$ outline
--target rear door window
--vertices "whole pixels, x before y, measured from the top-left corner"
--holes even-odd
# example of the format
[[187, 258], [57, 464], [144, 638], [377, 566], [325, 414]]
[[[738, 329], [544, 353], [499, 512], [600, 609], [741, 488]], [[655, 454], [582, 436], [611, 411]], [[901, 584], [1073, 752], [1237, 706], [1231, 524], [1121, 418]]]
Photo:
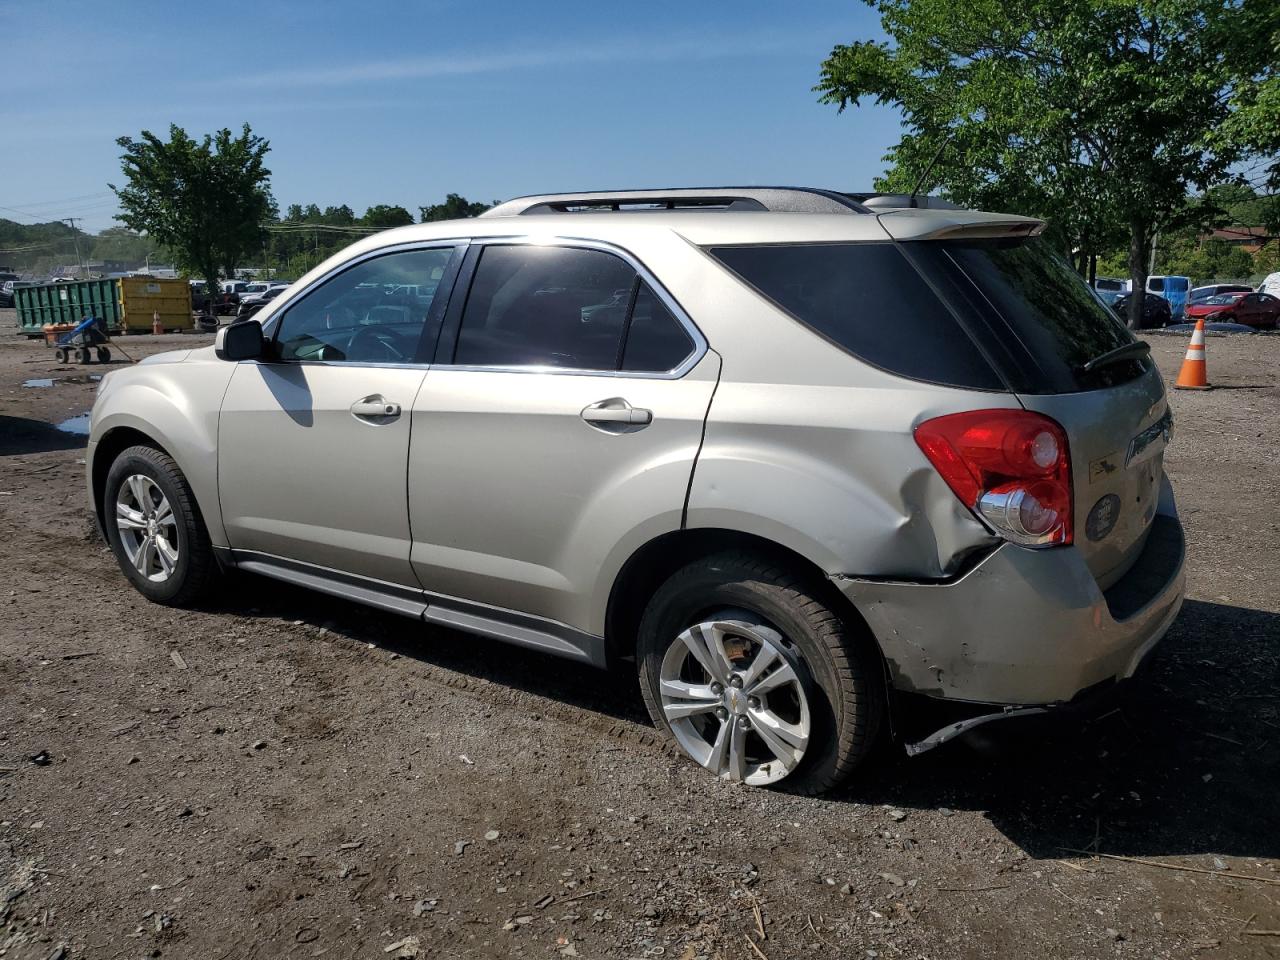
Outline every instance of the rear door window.
[[674, 370], [687, 358], [694, 348], [694, 344], [688, 333], [654, 291], [647, 284], [640, 282], [632, 309], [632, 317], [624, 344], [622, 370], [636, 372], [662, 372]]
[[480, 254], [462, 316], [452, 363], [460, 366], [562, 368], [568, 370], [666, 373], [679, 368], [695, 349], [692, 338], [664, 302], [624, 258], [598, 249], [534, 244], [490, 244]]
[[1004, 383], [960, 323], [895, 244], [886, 242], [733, 246], [711, 248], [710, 253], [735, 274], [798, 321], [843, 350], [891, 373], [927, 382], [985, 390], [1005, 390]]

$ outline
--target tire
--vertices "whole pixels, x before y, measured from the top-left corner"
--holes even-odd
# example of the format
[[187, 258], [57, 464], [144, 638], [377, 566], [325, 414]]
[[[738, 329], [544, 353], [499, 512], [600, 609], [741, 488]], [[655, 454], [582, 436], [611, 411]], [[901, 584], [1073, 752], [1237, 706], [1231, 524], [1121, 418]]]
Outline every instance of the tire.
[[66, 349], [62, 348], [57, 348], [55, 352], [55, 359], [58, 364], [67, 364], [68, 356]]
[[[810, 795], [828, 791], [846, 779], [874, 749], [884, 712], [881, 666], [870, 642], [833, 610], [822, 584], [810, 583], [751, 553], [723, 553], [691, 563], [670, 577], [655, 593], [640, 622], [637, 651], [641, 691], [654, 725], [668, 732], [687, 755], [721, 777]], [[740, 685], [737, 696], [723, 686], [718, 712], [679, 718], [686, 702], [699, 711], [717, 692], [710, 672], [684, 655], [700, 634], [704, 639], [718, 632], [725, 637], [719, 649], [735, 649], [744, 659], [727, 663], [731, 683], [751, 677], [755, 663], [769, 643], [776, 651], [775, 668]], [[760, 723], [774, 713], [790, 725], [790, 735], [803, 728], [806, 706], [808, 738], [799, 756], [790, 757], [791, 767], [776, 748], [771, 754]], [[739, 754], [749, 758], [736, 764], [715, 751], [727, 722], [746, 729]], [[787, 666], [797, 680], [744, 702], [742, 695], [783, 675]], [[665, 678], [668, 692], [682, 686], [689, 701], [663, 694]], [[788, 697], [779, 708], [772, 703], [776, 691]], [[802, 694], [806, 700], [798, 712], [792, 701]], [[683, 674], [673, 674], [673, 667], [683, 659]], [[701, 753], [709, 745], [710, 757]]]
[[105, 364], [110, 362], [111, 354], [109, 348], [105, 347], [98, 347], [96, 350], [97, 358], [98, 362]]
[[[210, 594], [219, 572], [205, 525], [194, 496], [182, 472], [169, 456], [150, 446], [139, 445], [127, 448], [116, 457], [107, 474], [103, 499], [107, 539], [123, 573], [140, 593], [153, 602], [173, 606], [189, 606]], [[136, 547], [148, 535], [137, 527], [140, 502], [139, 488], [153, 507], [162, 506], [154, 513], [156, 538], [150, 552], [141, 557], [141, 567], [130, 558], [140, 556]], [[171, 522], [159, 520], [163, 508], [159, 495], [170, 508]], [[122, 497], [129, 515], [122, 517], [118, 507]], [[132, 525], [134, 529], [122, 529], [122, 524]], [[166, 573], [166, 562], [173, 567]]]
[[79, 364], [86, 365], [90, 363], [91, 357], [89, 349], [81, 346], [76, 352], [76, 359]]

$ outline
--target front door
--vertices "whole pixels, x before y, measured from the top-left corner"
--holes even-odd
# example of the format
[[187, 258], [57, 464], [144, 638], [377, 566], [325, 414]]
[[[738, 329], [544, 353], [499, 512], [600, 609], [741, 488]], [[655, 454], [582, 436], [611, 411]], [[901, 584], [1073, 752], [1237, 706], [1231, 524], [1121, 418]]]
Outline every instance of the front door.
[[293, 299], [271, 323], [272, 362], [242, 362], [234, 373], [223, 402], [219, 424], [219, 499], [231, 547], [398, 585], [417, 585], [409, 563], [409, 529], [406, 484], [412, 407], [425, 375], [447, 295], [455, 247], [400, 249], [361, 259]]
[[413, 566], [427, 591], [542, 617], [598, 634], [603, 626], [590, 618], [601, 574], [646, 541], [681, 526], [685, 500], [720, 362], [690, 323], [677, 318], [678, 307], [630, 261], [617, 253], [583, 246], [495, 243], [479, 247], [465, 307], [453, 306], [439, 353], [414, 406], [409, 488]]

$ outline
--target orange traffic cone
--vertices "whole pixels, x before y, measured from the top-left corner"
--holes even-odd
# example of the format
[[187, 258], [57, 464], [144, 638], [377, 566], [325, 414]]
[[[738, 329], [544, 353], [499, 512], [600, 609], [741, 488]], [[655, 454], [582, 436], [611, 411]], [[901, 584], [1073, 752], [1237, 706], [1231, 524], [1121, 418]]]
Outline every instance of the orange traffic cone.
[[1197, 321], [1179, 376], [1175, 384], [1175, 389], [1212, 389], [1207, 379], [1207, 372], [1205, 354], [1205, 322], [1202, 318]]

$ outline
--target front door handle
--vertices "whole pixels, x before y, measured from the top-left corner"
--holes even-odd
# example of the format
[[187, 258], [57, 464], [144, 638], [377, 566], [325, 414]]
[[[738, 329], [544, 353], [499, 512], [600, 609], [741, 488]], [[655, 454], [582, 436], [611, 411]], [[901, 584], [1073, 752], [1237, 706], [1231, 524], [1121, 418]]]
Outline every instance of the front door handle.
[[651, 410], [633, 407], [624, 398], [610, 398], [589, 405], [580, 412], [582, 417], [587, 423], [614, 426], [642, 426], [651, 423], [653, 418]]
[[388, 401], [380, 395], [370, 395], [354, 402], [349, 409], [352, 415], [360, 419], [385, 420], [398, 418], [402, 412], [400, 404]]

